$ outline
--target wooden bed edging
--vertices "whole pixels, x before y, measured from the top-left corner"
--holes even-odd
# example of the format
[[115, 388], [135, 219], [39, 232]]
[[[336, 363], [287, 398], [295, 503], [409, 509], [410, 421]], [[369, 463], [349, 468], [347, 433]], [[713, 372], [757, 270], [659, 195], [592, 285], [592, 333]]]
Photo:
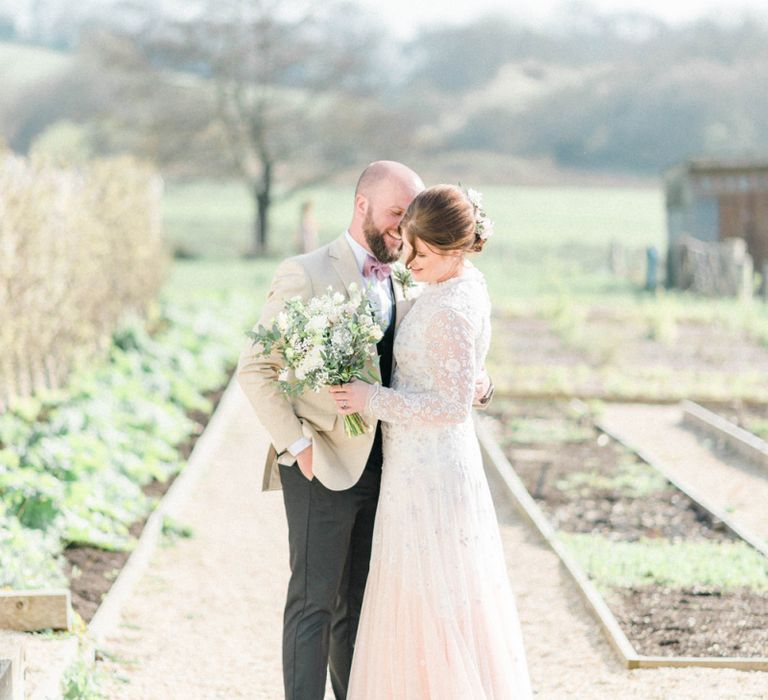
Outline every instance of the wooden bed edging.
[[72, 615], [69, 589], [44, 589], [32, 590], [13, 589], [0, 591], [0, 629], [28, 632], [33, 632], [47, 629], [62, 630], [70, 631], [72, 624]]
[[10, 633], [0, 636], [0, 700], [24, 700], [24, 672], [25, 650], [23, 641]]
[[115, 630], [119, 622], [122, 607], [148, 566], [160, 539], [165, 518], [176, 514], [182, 504], [186, 501], [195, 485], [207, 467], [214, 451], [218, 446], [220, 433], [219, 426], [236, 385], [233, 375], [206, 427], [195, 443], [186, 465], [153, 510], [146, 522], [135, 547], [87, 626], [89, 641], [98, 648], [107, 636]]
[[[551, 549], [555, 552], [574, 581], [580, 594], [595, 617], [607, 638], [626, 668], [633, 669], [672, 667], [702, 667], [768, 671], [768, 657], [673, 657], [645, 656], [637, 653], [597, 589], [577, 562], [557, 539], [555, 531], [542, 511], [530, 495], [504, 453], [485, 424], [486, 419], [475, 416], [475, 424], [481, 448], [488, 461], [507, 486], [517, 509], [538, 532]], [[739, 529], [735, 529], [729, 519], [725, 520], [695, 498], [661, 469], [662, 475], [701, 506], [723, 521], [738, 537], [744, 537]], [[643, 461], [647, 461], [639, 452], [598, 425], [597, 427], [637, 454]], [[762, 546], [758, 550], [767, 556], [768, 547]], [[648, 462], [653, 468], [659, 468], [654, 463]]]
[[596, 421], [595, 426], [602, 432], [621, 444], [639, 458], [657, 471], [676, 488], [684, 494], [702, 509], [708, 512], [723, 523], [727, 529], [768, 558], [768, 544], [759, 537], [735, 521], [731, 516], [699, 494], [689, 486], [682, 483], [666, 469], [666, 467], [646, 451], [627, 440], [621, 435], [613, 431], [600, 421]]
[[742, 456], [768, 470], [768, 443], [759, 437], [717, 414], [692, 401], [686, 400], [681, 403], [684, 423], [693, 427], [698, 428], [719, 439], [724, 440], [726, 444]]

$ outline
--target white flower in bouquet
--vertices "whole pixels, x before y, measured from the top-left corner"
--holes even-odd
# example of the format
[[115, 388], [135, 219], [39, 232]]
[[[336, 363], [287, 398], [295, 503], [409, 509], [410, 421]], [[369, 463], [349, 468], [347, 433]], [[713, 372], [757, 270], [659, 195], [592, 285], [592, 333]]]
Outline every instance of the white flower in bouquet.
[[[259, 353], [266, 356], [277, 353], [285, 364], [278, 375], [278, 385], [285, 393], [298, 394], [309, 389], [317, 392], [324, 386], [349, 382], [354, 379], [377, 380], [371, 376], [365, 377], [364, 372], [368, 358], [377, 356], [375, 344], [382, 338], [383, 331], [376, 322], [371, 304], [355, 283], [349, 286], [349, 298], [329, 288], [327, 293], [305, 301], [297, 296], [286, 301], [283, 309], [268, 329], [262, 326], [249, 333]], [[360, 415], [356, 413], [343, 418], [347, 435], [354, 436], [370, 430]]]

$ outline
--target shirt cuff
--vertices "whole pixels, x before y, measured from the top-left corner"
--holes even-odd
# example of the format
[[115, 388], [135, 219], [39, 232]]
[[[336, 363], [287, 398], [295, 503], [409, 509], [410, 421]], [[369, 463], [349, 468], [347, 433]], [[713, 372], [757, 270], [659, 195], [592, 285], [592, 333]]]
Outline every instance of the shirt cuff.
[[293, 443], [284, 451], [277, 456], [277, 463], [284, 466], [293, 466], [297, 462], [296, 457], [301, 451], [312, 444], [312, 442], [309, 438], [303, 437]]

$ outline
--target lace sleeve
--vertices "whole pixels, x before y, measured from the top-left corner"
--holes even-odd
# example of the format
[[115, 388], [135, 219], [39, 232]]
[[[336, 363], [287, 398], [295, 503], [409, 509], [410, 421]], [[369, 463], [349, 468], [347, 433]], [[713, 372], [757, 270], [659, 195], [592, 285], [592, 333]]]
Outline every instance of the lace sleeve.
[[369, 397], [366, 412], [385, 422], [393, 423], [422, 422], [445, 424], [461, 423], [469, 417], [474, 394], [475, 373], [474, 330], [468, 319], [453, 309], [446, 308], [435, 312], [425, 330], [424, 351], [427, 355], [427, 364], [433, 380], [433, 390], [426, 392], [406, 392], [376, 385]]

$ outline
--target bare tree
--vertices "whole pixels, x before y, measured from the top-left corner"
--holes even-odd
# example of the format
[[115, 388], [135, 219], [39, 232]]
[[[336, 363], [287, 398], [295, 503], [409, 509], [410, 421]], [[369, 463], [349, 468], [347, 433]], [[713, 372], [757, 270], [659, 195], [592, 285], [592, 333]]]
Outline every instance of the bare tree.
[[[321, 182], [336, 168], [349, 162], [352, 152], [359, 152], [362, 140], [356, 141], [352, 131], [345, 132], [346, 142], [332, 125], [350, 127], [350, 111], [370, 110], [371, 77], [377, 73], [371, 63], [377, 41], [352, 8], [331, 7], [320, 10], [286, 0], [217, 0], [198, 16], [166, 26], [149, 45], [153, 63], [195, 76], [205, 101], [210, 101], [214, 119], [213, 129], [222, 136], [236, 172], [247, 187], [254, 204], [252, 254], [261, 255], [268, 251], [269, 211], [276, 198], [289, 196], [299, 189]], [[345, 14], [343, 25], [338, 22], [342, 10]], [[369, 127], [364, 120], [357, 125]]]

